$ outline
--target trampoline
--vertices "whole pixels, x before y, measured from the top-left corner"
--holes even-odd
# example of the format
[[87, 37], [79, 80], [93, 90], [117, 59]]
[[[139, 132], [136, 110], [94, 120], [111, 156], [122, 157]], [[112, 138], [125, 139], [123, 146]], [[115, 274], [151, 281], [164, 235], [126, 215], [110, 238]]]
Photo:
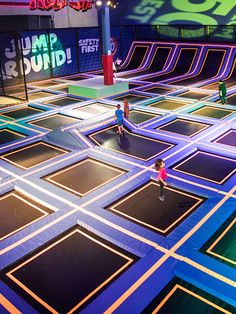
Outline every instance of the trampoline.
[[53, 90], [56, 90], [62, 92], [69, 93], [68, 86], [69, 85], [66, 85], [62, 86], [58, 86], [50, 88]]
[[201, 198], [170, 187], [165, 187], [165, 192], [166, 198], [164, 203], [159, 200], [159, 187], [157, 183], [150, 181], [142, 187], [137, 189], [128, 195], [127, 195], [113, 204], [109, 205], [106, 209], [110, 210], [123, 217], [156, 232], [166, 235], [178, 225], [200, 205], [204, 201]]
[[87, 79], [89, 78], [84, 76], [78, 75], [77, 76], [69, 77], [64, 77], [63, 79], [67, 80], [78, 81], [86, 79]]
[[34, 93], [29, 93], [28, 95], [28, 99], [31, 101], [39, 99], [48, 97], [53, 96], [55, 96], [55, 94], [47, 92], [36, 92]]
[[227, 99], [227, 104], [232, 105], [236, 105], [236, 93], [233, 94], [228, 96]]
[[171, 70], [167, 73], [153, 75], [142, 79], [142, 80], [154, 82], [163, 81], [171, 78], [174, 77], [182, 75], [190, 71], [193, 65], [193, 63], [197, 53], [197, 49], [195, 48], [181, 48], [178, 56], [174, 65]]
[[44, 111], [39, 109], [29, 107], [25, 107], [25, 108], [16, 109], [8, 111], [3, 112], [1, 115], [7, 117], [11, 119], [18, 119], [25, 118], [32, 115], [38, 114]]
[[83, 196], [91, 192], [101, 186], [113, 180], [125, 172], [119, 169], [97, 161], [89, 158], [84, 160], [58, 171], [43, 178], [44, 179], [62, 188], [78, 195]]
[[[201, 81], [215, 77], [219, 72], [221, 68], [226, 54], [226, 50], [222, 49], [208, 49], [205, 58], [203, 62], [199, 73], [189, 78], [175, 80], [170, 83], [174, 83], [178, 82], [178, 85], [182, 85], [185, 86], [200, 82]], [[211, 61], [214, 60], [214, 62]]]
[[185, 92], [177, 95], [175, 96], [186, 98], [190, 98], [198, 100], [202, 99], [206, 97], [208, 97], [212, 94], [208, 93], [198, 92], [191, 91], [187, 91], [189, 92]]
[[204, 116], [212, 118], [221, 119], [225, 118], [235, 113], [233, 110], [217, 108], [218, 107], [204, 106], [201, 108], [191, 112], [191, 114], [197, 115]]
[[[23, 85], [20, 85], [16, 86], [11, 86], [6, 88], [5, 86], [4, 90], [7, 95], [12, 95], [20, 93], [25, 93], [25, 86]], [[29, 89], [28, 87], [27, 89]]]
[[120, 69], [123, 71], [127, 71], [135, 69], [141, 67], [144, 61], [146, 55], [149, 48], [149, 46], [143, 45], [136, 45], [133, 50], [131, 55], [127, 63], [124, 68]]
[[4, 96], [0, 96], [0, 107], [3, 106], [13, 105], [21, 103], [20, 102], [20, 101], [14, 98]]
[[152, 59], [151, 63], [149, 64], [148, 68], [141, 69], [134, 73], [126, 74], [125, 73], [120, 75], [119, 76], [119, 77], [126, 78], [131, 78], [136, 76], [145, 75], [154, 72], [161, 71], [164, 67], [171, 51], [171, 47], [157, 47]]
[[[173, 147], [174, 145], [169, 143], [157, 140], [152, 139], [131, 133], [126, 130], [121, 136], [116, 133], [117, 127], [110, 127], [94, 133], [90, 134], [89, 137], [94, 143], [105, 148], [130, 156], [143, 160], [147, 161], [163, 153]], [[139, 148], [142, 147], [142, 150]]]
[[13, 141], [19, 140], [25, 137], [26, 136], [22, 134], [11, 130], [6, 128], [5, 129], [1, 129], [0, 132], [0, 145], [1, 145], [12, 142]]
[[[228, 88], [229, 88], [236, 85], [236, 78], [235, 80], [236, 74], [236, 60], [234, 60], [234, 63], [229, 74], [226, 78], [223, 79], [227, 87]], [[209, 84], [208, 85], [204, 85], [203, 88], [211, 89], [214, 90], [218, 90], [219, 86], [219, 83], [217, 82]]]
[[81, 119], [74, 118], [59, 114], [57, 114], [52, 116], [40, 118], [40, 119], [29, 122], [29, 124], [30, 124], [42, 127], [48, 130], [53, 130], [62, 126], [63, 126], [81, 121]]
[[231, 266], [236, 268], [236, 252], [235, 248], [236, 242], [236, 217], [235, 212], [234, 214], [230, 216], [227, 220], [215, 233], [203, 247], [201, 251], [227, 264]]
[[188, 136], [189, 137], [191, 137], [195, 135], [209, 127], [209, 125], [204, 123], [196, 122], [188, 120], [182, 119], [176, 119], [163, 125], [155, 129], [157, 130], [161, 130], [175, 133]]
[[194, 314], [206, 313], [211, 314], [221, 314], [223, 313], [228, 314], [233, 313], [233, 306], [230, 305], [205, 291], [202, 290], [190, 284], [185, 281], [175, 277], [145, 309], [140, 314], [156, 314], [154, 313], [163, 314], [170, 314], [174, 313], [189, 314], [189, 313]]
[[75, 109], [74, 110], [82, 114], [82, 117], [85, 119], [92, 117], [96, 115], [101, 114], [107, 112], [111, 110], [115, 111], [116, 109], [115, 107], [107, 105], [97, 102], [96, 103], [92, 103], [92, 104], [81, 107], [79, 107]]
[[165, 87], [160, 87], [154, 86], [156, 87], [150, 87], [143, 90], [144, 91], [150, 93], [164, 94], [168, 92], [170, 92], [176, 90], [171, 88]]
[[214, 143], [218, 143], [222, 144], [236, 147], [236, 130], [229, 130], [229, 131], [225, 133], [215, 140], [214, 139]]
[[129, 89], [132, 89], [142, 86], [141, 84], [129, 83]]
[[129, 114], [129, 118], [128, 118], [131, 122], [135, 124], [139, 124], [149, 120], [160, 116], [161, 115], [152, 114], [141, 111], [136, 110], [132, 110]]
[[218, 184], [222, 184], [233, 175], [236, 171], [236, 160], [231, 158], [224, 157], [219, 155], [209, 153], [201, 151], [198, 151], [193, 154], [182, 160], [176, 165], [172, 168], [177, 171], [197, 177], [201, 179], [210, 181]]
[[7, 272], [4, 278], [6, 282], [10, 283], [19, 294], [24, 295], [28, 302], [33, 304], [39, 313], [43, 313], [47, 312], [54, 313], [70, 313], [80, 310], [94, 298], [99, 293], [126, 270], [134, 263], [134, 257], [130, 254], [115, 246], [103, 239], [98, 237], [86, 230], [81, 228], [77, 228], [63, 235], [49, 245], [41, 249], [30, 258], [22, 262]]
[[80, 98], [64, 97], [60, 97], [62, 98], [57, 98], [57, 99], [44, 102], [44, 104], [48, 104], [58, 106], [65, 106], [75, 104], [79, 102], [81, 102], [85, 100]]
[[37, 221], [48, 214], [52, 213], [52, 211], [44, 206], [41, 205], [21, 194], [15, 191], [13, 191], [0, 196], [0, 212], [1, 216], [0, 225], [0, 241], [19, 231], [23, 229], [32, 223]]
[[39, 142], [24, 147], [16, 150], [12, 152], [6, 153], [0, 157], [8, 162], [9, 162], [18, 167], [25, 169], [27, 169], [40, 164], [44, 162], [67, 153], [67, 151], [52, 145], [43, 142]]
[[149, 104], [148, 106], [157, 108], [161, 109], [170, 110], [174, 110], [185, 106], [189, 103], [180, 102], [180, 101], [169, 100], [165, 99], [167, 100], [162, 100]]
[[124, 94], [124, 95], [112, 98], [112, 99], [118, 101], [122, 101], [122, 103], [125, 97], [129, 103], [133, 103], [138, 102], [142, 100], [148, 99], [150, 97], [148, 96], [139, 95], [130, 93], [128, 94]]
[[33, 86], [43, 87], [41, 88], [45, 87], [47, 88], [51, 86], [55, 86], [63, 83], [59, 82], [51, 81], [43, 81], [41, 82], [36, 82], [32, 83], [32, 87]]

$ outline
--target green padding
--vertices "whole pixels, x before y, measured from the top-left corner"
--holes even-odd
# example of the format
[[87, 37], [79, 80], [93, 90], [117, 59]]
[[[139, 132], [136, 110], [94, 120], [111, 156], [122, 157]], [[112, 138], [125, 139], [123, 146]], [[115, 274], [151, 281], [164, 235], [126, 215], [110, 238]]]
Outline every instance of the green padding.
[[125, 92], [129, 90], [128, 82], [123, 81], [113, 85], [93, 86], [92, 85], [92, 80], [91, 82], [91, 86], [86, 86], [80, 85], [82, 86], [76, 85], [69, 85], [68, 88], [70, 94], [90, 98], [101, 98], [106, 97], [112, 95], [119, 94]]

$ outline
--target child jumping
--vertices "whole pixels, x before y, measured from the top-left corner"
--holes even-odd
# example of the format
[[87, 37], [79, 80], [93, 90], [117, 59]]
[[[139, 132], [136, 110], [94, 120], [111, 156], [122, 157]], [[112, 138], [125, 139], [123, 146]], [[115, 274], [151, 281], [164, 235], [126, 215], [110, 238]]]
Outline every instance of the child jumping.
[[158, 181], [160, 186], [159, 199], [160, 201], [164, 201], [165, 200], [164, 191], [164, 187], [167, 186], [166, 180], [167, 178], [167, 173], [164, 162], [162, 159], [157, 159], [155, 163], [155, 167], [156, 171], [159, 171], [158, 176]]
[[125, 118], [127, 118], [128, 120], [129, 114], [129, 104], [126, 98], [125, 97], [123, 101], [124, 105], [124, 114]]
[[117, 107], [117, 111], [116, 109], [114, 119], [117, 120], [118, 129], [117, 133], [122, 134], [123, 130], [124, 132], [123, 123], [123, 112], [120, 108], [120, 106], [118, 103]]

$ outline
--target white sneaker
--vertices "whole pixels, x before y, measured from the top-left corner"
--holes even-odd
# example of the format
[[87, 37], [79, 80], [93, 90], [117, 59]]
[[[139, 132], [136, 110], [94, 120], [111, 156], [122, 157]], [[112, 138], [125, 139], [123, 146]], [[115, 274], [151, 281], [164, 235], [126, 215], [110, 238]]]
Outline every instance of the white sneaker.
[[165, 197], [163, 196], [159, 196], [159, 200], [162, 201], [166, 200], [165, 199]]

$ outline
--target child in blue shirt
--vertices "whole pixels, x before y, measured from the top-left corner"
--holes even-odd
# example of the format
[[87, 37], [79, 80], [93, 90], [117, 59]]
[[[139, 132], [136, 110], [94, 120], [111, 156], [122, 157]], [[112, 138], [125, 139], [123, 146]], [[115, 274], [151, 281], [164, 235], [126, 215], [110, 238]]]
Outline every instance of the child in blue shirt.
[[116, 109], [114, 119], [117, 120], [118, 129], [117, 133], [122, 134], [123, 130], [124, 132], [123, 123], [123, 112], [120, 108], [120, 106], [118, 103], [117, 107], [117, 111]]

